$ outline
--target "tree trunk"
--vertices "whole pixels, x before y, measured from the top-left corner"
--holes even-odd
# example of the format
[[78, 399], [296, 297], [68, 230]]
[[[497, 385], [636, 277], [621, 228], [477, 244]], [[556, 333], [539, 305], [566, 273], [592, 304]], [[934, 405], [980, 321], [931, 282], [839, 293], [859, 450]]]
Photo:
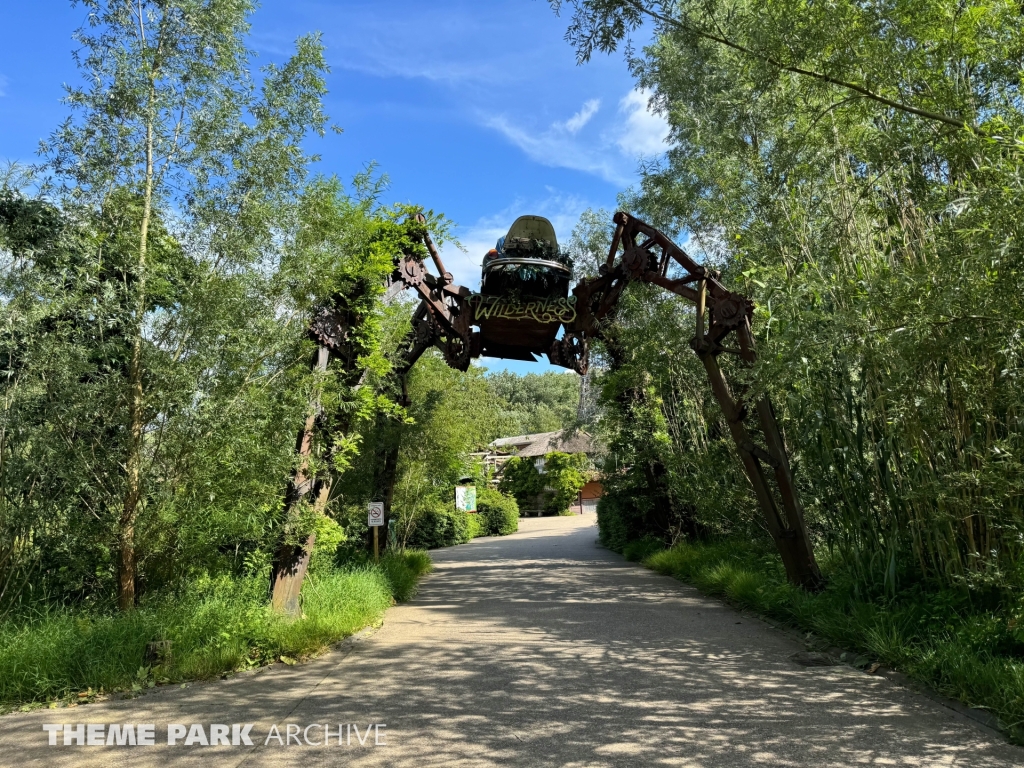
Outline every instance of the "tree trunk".
[[[326, 498], [319, 493], [324, 485], [307, 474], [312, 451], [319, 404], [318, 399], [312, 402], [306, 421], [297, 438], [296, 446], [299, 462], [294, 471], [285, 495], [285, 527], [282, 541], [275, 555], [271, 579], [272, 603], [273, 612], [296, 618], [302, 614], [299, 599], [304, 578], [315, 543], [315, 534], [311, 534], [299, 545], [286, 543], [295, 521], [297, 508], [307, 494], [314, 490], [318, 490], [318, 503]], [[326, 372], [330, 357], [330, 349], [321, 344], [314, 359], [313, 370], [317, 372]]]
[[129, 370], [129, 442], [126, 460], [126, 484], [123, 505], [119, 523], [119, 557], [118, 606], [120, 610], [130, 610], [136, 603], [137, 560], [136, 555], [135, 528], [141, 496], [141, 475], [144, 429], [144, 399], [141, 356], [146, 300], [146, 263], [148, 240], [148, 229], [151, 222], [154, 173], [153, 122], [152, 106], [155, 95], [151, 87], [149, 113], [146, 132], [146, 170], [136, 278], [136, 300], [133, 344]]

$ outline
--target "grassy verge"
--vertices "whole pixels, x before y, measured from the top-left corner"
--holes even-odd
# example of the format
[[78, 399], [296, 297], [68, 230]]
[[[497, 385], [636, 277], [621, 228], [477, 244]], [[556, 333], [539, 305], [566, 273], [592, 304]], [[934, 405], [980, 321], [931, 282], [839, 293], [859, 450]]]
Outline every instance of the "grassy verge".
[[[4, 708], [121, 690], [140, 690], [161, 683], [207, 678], [280, 660], [287, 663], [322, 652], [332, 644], [377, 621], [394, 600], [407, 600], [415, 591], [419, 577], [431, 569], [431, 560], [425, 552], [411, 551], [383, 556], [379, 564], [336, 570], [310, 577], [303, 589], [303, 619], [289, 623], [269, 612], [265, 577], [203, 579], [174, 595], [155, 595], [130, 614], [102, 614], [80, 610], [48, 610], [0, 623], [0, 703]], [[154, 666], [144, 664], [146, 644], [154, 640], [171, 640], [172, 658]]]
[[773, 618], [863, 655], [856, 662], [864, 666], [877, 660], [969, 705], [993, 712], [1014, 743], [1024, 743], [1024, 635], [1020, 613], [1024, 613], [1024, 604], [979, 606], [979, 597], [951, 590], [941, 590], [917, 585], [891, 597], [870, 599], [860, 598], [854, 584], [834, 571], [829, 587], [820, 594], [810, 594], [787, 584], [776, 554], [745, 541], [729, 540], [709, 543], [683, 544], [669, 550], [654, 551], [652, 546], [638, 542], [624, 553], [652, 569], [690, 583], [709, 594], [724, 597], [732, 603]]

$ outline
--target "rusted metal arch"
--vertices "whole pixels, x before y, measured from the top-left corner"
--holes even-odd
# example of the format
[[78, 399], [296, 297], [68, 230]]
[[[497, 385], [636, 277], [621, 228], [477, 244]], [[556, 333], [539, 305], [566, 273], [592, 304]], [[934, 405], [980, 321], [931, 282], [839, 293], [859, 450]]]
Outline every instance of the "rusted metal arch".
[[[469, 312], [463, 301], [472, 293], [466, 288], [453, 284], [453, 276], [445, 269], [439, 253], [429, 234], [424, 232], [424, 243], [440, 276], [432, 275], [416, 253], [402, 253], [395, 256], [395, 268], [384, 296], [385, 302], [389, 302], [406, 289], [415, 289], [422, 299], [413, 316], [413, 327], [399, 356], [401, 361], [392, 374], [401, 390], [403, 403], [407, 399], [404, 376], [430, 346], [437, 346], [451, 367], [466, 371], [473, 356]], [[290, 616], [300, 616], [299, 596], [315, 541], [315, 533], [298, 543], [289, 540], [288, 534], [298, 506], [312, 495], [317, 506], [323, 507], [330, 493], [330, 478], [309, 473], [316, 432], [326, 435], [329, 450], [332, 434], [346, 431], [347, 424], [324, 424], [319, 403], [313, 402], [296, 440], [296, 464], [284, 495], [285, 536], [275, 553], [271, 577], [271, 601], [274, 612]], [[335, 297], [334, 302], [316, 311], [307, 329], [308, 337], [317, 343], [311, 366], [314, 372], [326, 372], [332, 359], [342, 362], [340, 370], [351, 374], [359, 352], [350, 341], [349, 330], [359, 320], [348, 316], [343, 297]], [[389, 516], [393, 487], [393, 476], [385, 491], [385, 525]], [[386, 474], [394, 476], [398, 455], [385, 456]]]
[[[661, 232], [636, 218], [619, 211], [614, 218], [616, 228], [609, 254], [597, 277], [585, 279], [572, 291], [577, 298], [578, 318], [565, 335], [602, 337], [602, 321], [611, 313], [628, 282], [640, 281], [654, 284], [692, 301], [696, 306], [695, 334], [689, 343], [706, 369], [711, 389], [722, 410], [745, 471], [761, 507], [765, 522], [783, 561], [789, 581], [804, 588], [819, 589], [823, 579], [816, 562], [784, 441], [769, 397], [763, 394], [756, 403], [756, 416], [766, 445], [758, 446], [744, 423], [749, 410], [741, 395], [734, 394], [716, 358], [724, 352], [734, 353], [750, 365], [756, 361], [755, 341], [750, 329], [754, 305], [748, 298], [722, 286], [719, 274], [699, 264]], [[723, 347], [722, 341], [734, 331], [740, 348]], [[673, 262], [686, 272], [680, 277], [668, 278], [668, 271]], [[768, 481], [768, 466], [775, 479], [776, 492]], [[623, 255], [616, 262], [620, 247]]]
[[[742, 463], [792, 584], [815, 590], [822, 584], [782, 435], [770, 401], [765, 394], [755, 403], [757, 421], [764, 438], [764, 446], [758, 445], [744, 423], [749, 410], [741, 394], [734, 394], [717, 358], [723, 352], [733, 353], [750, 365], [757, 360], [752, 330], [753, 302], [721, 284], [720, 274], [699, 264], [659, 230], [621, 211], [613, 216], [616, 227], [609, 253], [597, 276], [582, 279], [573, 290], [576, 313], [562, 336], [545, 351], [552, 363], [586, 374], [590, 339], [603, 339], [621, 294], [630, 282], [651, 282], [696, 304], [695, 334], [689, 343], [706, 369], [711, 389], [723, 412]], [[472, 330], [469, 288], [455, 284], [428, 233], [423, 242], [438, 273], [434, 275], [416, 252], [398, 253], [384, 300], [388, 302], [410, 288], [421, 298], [393, 373], [405, 396], [405, 375], [428, 348], [437, 347], [450, 367], [465, 371], [481, 351], [480, 332]], [[282, 547], [276, 557], [273, 580], [273, 607], [279, 612], [298, 615], [298, 597], [313, 542], [312, 536], [303, 547]], [[351, 359], [345, 317], [335, 309], [324, 309], [311, 321], [310, 334], [319, 344], [313, 367], [326, 371], [329, 358]], [[328, 481], [306, 476], [317, 418], [315, 406], [297, 440], [298, 463], [285, 496], [286, 513], [313, 491], [325, 499]], [[738, 348], [722, 346], [729, 333], [736, 333]], [[682, 276], [668, 277], [673, 262], [684, 270]], [[387, 517], [390, 513], [390, 486], [385, 493]], [[386, 457], [393, 473], [396, 457]], [[775, 489], [767, 478], [775, 477]]]
[[[575, 320], [565, 326], [565, 334], [546, 351], [552, 362], [584, 374], [588, 367], [589, 339], [601, 337], [622, 293], [630, 281], [653, 283], [696, 304], [695, 334], [689, 343], [706, 369], [711, 389], [723, 412], [747, 476], [764, 515], [766, 525], [780, 553], [790, 582], [815, 590], [822, 583], [782, 435], [769, 398], [763, 394], [754, 407], [765, 445], [758, 445], [744, 423], [748, 408], [741, 395], [734, 394], [716, 358], [724, 352], [736, 354], [749, 365], [757, 360], [751, 327], [754, 304], [746, 297], [723, 286], [718, 273], [696, 262], [666, 235], [637, 218], [619, 211], [613, 218], [616, 226], [608, 256], [598, 276], [582, 279], [573, 290], [577, 313]], [[416, 289], [423, 299], [414, 319], [413, 341], [407, 353], [405, 372], [432, 343], [438, 346], [451, 366], [465, 370], [470, 360], [463, 353], [468, 349], [470, 358], [479, 355], [478, 333], [469, 328], [469, 313], [463, 302], [470, 292], [454, 285], [428, 235], [425, 243], [442, 278], [431, 277], [421, 259], [405, 254], [395, 272], [393, 284]], [[727, 347], [722, 343], [730, 333], [736, 333], [739, 349]], [[669, 278], [669, 269], [675, 263], [685, 274]], [[773, 474], [776, 488], [767, 479]]]

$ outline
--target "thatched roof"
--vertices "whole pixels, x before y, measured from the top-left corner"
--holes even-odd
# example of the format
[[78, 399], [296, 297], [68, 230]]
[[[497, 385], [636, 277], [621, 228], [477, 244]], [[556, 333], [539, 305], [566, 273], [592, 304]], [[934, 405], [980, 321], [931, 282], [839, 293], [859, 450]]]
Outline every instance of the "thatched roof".
[[601, 449], [593, 437], [581, 430], [567, 436], [564, 431], [560, 431], [525, 435], [497, 439], [489, 445], [495, 452], [516, 454], [523, 457], [540, 457], [552, 452], [597, 454]]

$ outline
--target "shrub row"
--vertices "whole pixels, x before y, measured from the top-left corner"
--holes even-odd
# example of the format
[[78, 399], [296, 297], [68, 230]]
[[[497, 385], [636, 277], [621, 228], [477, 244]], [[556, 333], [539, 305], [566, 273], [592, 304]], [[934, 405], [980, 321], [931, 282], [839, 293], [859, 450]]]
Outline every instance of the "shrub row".
[[465, 543], [478, 536], [507, 535], [518, 531], [519, 509], [515, 499], [492, 489], [485, 489], [478, 491], [477, 514], [469, 514], [443, 504], [428, 508], [419, 515], [409, 541], [412, 546], [429, 549], [453, 546]]

